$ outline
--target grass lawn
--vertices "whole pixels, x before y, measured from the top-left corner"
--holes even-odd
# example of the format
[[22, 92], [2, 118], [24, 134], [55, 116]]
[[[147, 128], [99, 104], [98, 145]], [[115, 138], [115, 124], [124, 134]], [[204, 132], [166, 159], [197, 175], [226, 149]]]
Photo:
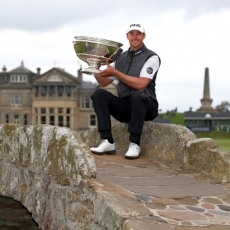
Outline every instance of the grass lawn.
[[169, 119], [170, 120], [172, 124], [184, 125], [184, 113], [177, 113], [174, 115], [167, 116], [167, 114], [165, 113], [161, 113], [160, 115], [159, 113], [159, 118]]
[[171, 117], [170, 120], [171, 118], [171, 123], [173, 124], [184, 125], [184, 114], [180, 113], [177, 113], [177, 114]]
[[230, 151], [230, 139], [213, 139], [219, 146], [220, 148]]
[[212, 138], [219, 146], [220, 148], [225, 149], [229, 151], [230, 151], [230, 132], [216, 132], [212, 131], [214, 132], [201, 133], [203, 132], [197, 133], [195, 133], [197, 138], [201, 138], [206, 137]]

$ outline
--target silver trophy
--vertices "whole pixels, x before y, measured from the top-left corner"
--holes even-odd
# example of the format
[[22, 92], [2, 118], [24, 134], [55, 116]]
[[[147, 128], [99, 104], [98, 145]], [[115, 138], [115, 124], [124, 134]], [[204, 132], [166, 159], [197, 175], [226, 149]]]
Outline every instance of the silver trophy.
[[81, 71], [81, 72], [86, 74], [93, 75], [101, 71], [98, 69], [103, 65], [105, 65], [107, 60], [111, 63], [112, 62], [116, 60], [116, 59], [120, 54], [123, 50], [119, 47], [123, 46], [123, 44], [117, 42], [104, 39], [95, 37], [83, 36], [75, 36], [76, 41], [73, 41], [74, 45], [74, 49], [76, 54], [82, 61], [86, 62], [89, 66], [89, 67], [82, 70]]

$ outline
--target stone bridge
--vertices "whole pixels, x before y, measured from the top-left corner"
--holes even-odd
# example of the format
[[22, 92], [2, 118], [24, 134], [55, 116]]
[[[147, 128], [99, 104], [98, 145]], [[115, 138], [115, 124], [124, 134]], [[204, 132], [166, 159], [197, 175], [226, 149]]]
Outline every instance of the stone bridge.
[[[98, 183], [94, 156], [90, 153], [89, 147], [99, 143], [99, 136], [96, 129], [87, 131], [75, 132], [67, 128], [44, 125], [22, 127], [17, 125], [7, 124], [0, 126], [0, 194], [15, 199], [25, 206], [38, 224], [40, 229], [54, 230], [91, 229], [97, 230], [114, 229], [125, 229], [124, 224], [126, 220], [136, 218], [134, 213], [126, 213], [114, 203], [114, 196], [98, 188]], [[151, 122], [146, 122], [144, 126], [141, 145], [142, 155], [152, 159], [156, 162], [178, 170], [186, 169], [201, 172], [206, 176], [217, 182], [230, 182], [230, 153], [219, 148], [213, 140], [208, 138], [196, 139], [195, 135], [183, 126], [167, 124], [158, 124]], [[129, 143], [127, 129], [127, 124], [118, 123], [113, 126], [112, 130], [118, 154], [124, 155]]]

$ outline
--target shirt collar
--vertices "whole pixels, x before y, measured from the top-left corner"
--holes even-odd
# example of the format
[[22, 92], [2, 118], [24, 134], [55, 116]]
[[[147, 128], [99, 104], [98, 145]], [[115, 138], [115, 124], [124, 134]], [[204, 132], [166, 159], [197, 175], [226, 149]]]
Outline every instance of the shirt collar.
[[130, 47], [128, 51], [131, 56], [135, 56], [140, 54], [147, 49], [144, 43], [140, 48], [134, 51], [132, 51], [131, 52]]

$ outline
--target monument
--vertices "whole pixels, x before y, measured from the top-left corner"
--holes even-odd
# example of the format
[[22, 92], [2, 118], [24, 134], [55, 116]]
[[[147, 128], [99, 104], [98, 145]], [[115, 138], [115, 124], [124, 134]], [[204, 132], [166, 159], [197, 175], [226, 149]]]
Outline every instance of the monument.
[[196, 111], [199, 112], [210, 113], [215, 112], [215, 111], [211, 105], [213, 100], [210, 97], [210, 92], [209, 75], [209, 70], [206, 66], [205, 71], [204, 85], [203, 98], [201, 100], [201, 104], [202, 104], [200, 108]]

